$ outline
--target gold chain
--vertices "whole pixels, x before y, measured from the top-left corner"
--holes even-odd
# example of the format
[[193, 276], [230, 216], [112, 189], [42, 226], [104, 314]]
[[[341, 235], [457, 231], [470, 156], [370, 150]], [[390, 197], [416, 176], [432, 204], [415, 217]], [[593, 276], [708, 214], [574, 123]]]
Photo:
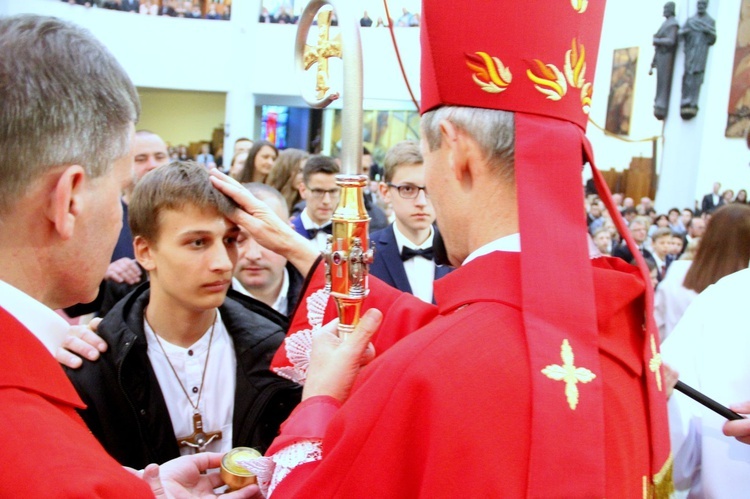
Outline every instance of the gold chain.
[[209, 343], [207, 351], [207, 357], [204, 365], [204, 369], [202, 375], [201, 384], [198, 393], [198, 398], [195, 404], [193, 404], [188, 392], [182, 383], [161, 342], [157, 333], [148, 320], [144, 312], [144, 318], [149, 326], [152, 330], [159, 346], [164, 355], [182, 390], [191, 406], [196, 412], [200, 412], [198, 409], [206, 375], [211, 348], [218, 312], [216, 312], [210, 332]]

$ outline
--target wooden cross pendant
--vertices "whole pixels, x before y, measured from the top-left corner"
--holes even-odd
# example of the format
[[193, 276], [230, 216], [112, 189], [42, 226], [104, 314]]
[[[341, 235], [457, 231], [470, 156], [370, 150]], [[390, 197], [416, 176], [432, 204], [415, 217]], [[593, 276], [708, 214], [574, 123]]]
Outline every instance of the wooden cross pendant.
[[179, 447], [190, 447], [196, 450], [196, 452], [204, 452], [206, 448], [213, 440], [222, 438], [222, 431], [212, 432], [204, 432], [202, 417], [200, 413], [196, 411], [193, 416], [193, 433], [188, 436], [179, 438], [177, 439]]

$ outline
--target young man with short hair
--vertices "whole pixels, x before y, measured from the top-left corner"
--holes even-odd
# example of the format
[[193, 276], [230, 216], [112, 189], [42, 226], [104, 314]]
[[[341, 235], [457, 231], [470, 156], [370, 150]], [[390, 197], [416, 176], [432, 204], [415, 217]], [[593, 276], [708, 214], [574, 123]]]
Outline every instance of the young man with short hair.
[[672, 238], [674, 234], [670, 228], [660, 228], [654, 232], [651, 237], [652, 243], [652, 249], [651, 253], [657, 269], [657, 278], [659, 282], [664, 278], [669, 265], [674, 258], [672, 253], [673, 245]]
[[229, 290], [236, 261], [239, 228], [227, 218], [236, 206], [210, 185], [207, 170], [192, 162], [176, 162], [151, 171], [137, 184], [130, 202], [130, 225], [133, 233], [136, 258], [149, 275], [149, 280], [119, 302], [103, 320], [97, 331], [110, 347], [97, 362], [85, 362], [80, 369], [67, 371], [87, 407], [81, 414], [92, 432], [119, 463], [136, 468], [198, 451], [226, 451], [236, 446], [267, 447], [281, 423], [300, 398], [295, 386], [269, 372], [269, 361], [284, 337], [286, 319], [262, 303]]
[[433, 247], [435, 211], [425, 189], [425, 168], [418, 143], [411, 141], [404, 141], [395, 145], [387, 152], [384, 163], [384, 180], [380, 185], [380, 192], [384, 199], [392, 205], [395, 221], [387, 227], [371, 234], [371, 244], [375, 249], [375, 258], [369, 272], [399, 290], [413, 294], [427, 303], [433, 302], [433, 281], [450, 272], [451, 267], [435, 265]]
[[306, 205], [300, 216], [293, 220], [294, 229], [303, 236], [315, 242], [320, 250], [324, 250], [326, 246], [327, 236], [332, 231], [331, 218], [339, 200], [340, 190], [336, 183], [336, 176], [340, 170], [334, 158], [322, 155], [309, 157], [303, 169], [303, 183], [300, 189], [300, 195], [305, 200]]

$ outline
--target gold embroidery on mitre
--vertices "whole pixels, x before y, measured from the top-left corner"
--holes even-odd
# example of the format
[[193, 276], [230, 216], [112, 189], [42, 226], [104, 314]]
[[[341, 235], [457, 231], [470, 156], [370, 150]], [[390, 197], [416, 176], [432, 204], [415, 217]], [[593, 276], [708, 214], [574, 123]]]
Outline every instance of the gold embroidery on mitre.
[[548, 365], [541, 371], [544, 375], [553, 380], [565, 382], [565, 394], [569, 405], [572, 410], [575, 410], [578, 403], [579, 393], [577, 386], [578, 383], [588, 383], [597, 377], [592, 371], [582, 367], [576, 367], [574, 364], [574, 355], [571, 347], [567, 339], [563, 339], [561, 350], [562, 365]]
[[662, 359], [661, 354], [657, 351], [655, 339], [653, 333], [650, 338], [652, 357], [649, 361], [649, 370], [655, 374], [656, 378], [657, 387], [659, 391], [662, 391], [661, 367], [662, 363]]
[[581, 88], [585, 82], [586, 63], [585, 58], [586, 53], [583, 44], [578, 44], [576, 39], [573, 37], [572, 44], [572, 48], [566, 52], [565, 57], [564, 70], [568, 83], [575, 88]]
[[643, 499], [665, 499], [670, 498], [675, 491], [672, 474], [673, 468], [673, 457], [671, 453], [668, 458], [658, 473], [657, 473], [650, 482], [647, 476], [642, 476], [643, 490]]
[[586, 82], [581, 89], [581, 97], [582, 111], [588, 115], [590, 111], [592, 100], [592, 85], [590, 82]]
[[578, 12], [579, 13], [584, 13], [586, 10], [588, 6], [588, 0], [571, 0], [571, 4], [574, 10]]
[[535, 67], [527, 70], [527, 76], [533, 82], [536, 89], [543, 94], [550, 100], [559, 101], [567, 92], [567, 84], [565, 76], [554, 64], [546, 64], [537, 59], [533, 59], [533, 63]]
[[509, 69], [502, 62], [499, 58], [491, 56], [484, 52], [476, 52], [475, 55], [471, 54], [466, 54], [467, 66], [473, 71], [472, 78], [483, 91], [490, 93], [500, 93], [506, 90], [512, 80], [512, 75]]

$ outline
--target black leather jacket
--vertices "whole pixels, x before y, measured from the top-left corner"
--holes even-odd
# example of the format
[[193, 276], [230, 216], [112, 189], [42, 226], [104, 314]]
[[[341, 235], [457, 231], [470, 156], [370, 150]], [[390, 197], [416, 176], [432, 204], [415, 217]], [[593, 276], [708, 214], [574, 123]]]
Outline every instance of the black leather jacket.
[[[147, 344], [143, 324], [144, 308], [148, 304], [149, 284], [144, 283], [118, 303], [99, 325], [98, 332], [110, 346], [97, 362], [85, 361], [80, 369], [65, 369], [87, 408], [80, 413], [94, 435], [111, 455], [123, 465], [141, 469], [151, 462], [162, 463], [180, 455], [166, 403], [147, 355]], [[278, 428], [300, 400], [301, 389], [298, 385], [277, 376], [269, 370], [271, 360], [284, 338], [287, 325], [286, 318], [264, 304], [231, 290], [220, 309], [221, 317], [234, 343], [237, 363], [232, 445], [254, 447], [264, 452], [278, 433]]]

